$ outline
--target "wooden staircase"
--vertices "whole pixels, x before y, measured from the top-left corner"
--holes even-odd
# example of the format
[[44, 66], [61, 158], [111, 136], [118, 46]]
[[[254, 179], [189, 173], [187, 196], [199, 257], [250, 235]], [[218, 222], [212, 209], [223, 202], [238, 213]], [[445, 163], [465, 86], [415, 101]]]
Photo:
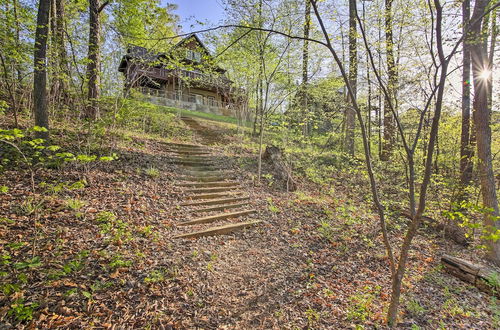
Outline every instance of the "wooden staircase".
[[[175, 235], [173, 239], [190, 238], [196, 238], [206, 236], [229, 234], [235, 231], [253, 226], [261, 222], [255, 218], [258, 211], [249, 207], [249, 197], [244, 194], [243, 188], [239, 182], [233, 180], [235, 176], [233, 173], [223, 170], [208, 148], [200, 145], [170, 143], [167, 148], [173, 153], [172, 162], [180, 167], [183, 174], [179, 176], [177, 185], [183, 201], [178, 205], [187, 210], [192, 217], [176, 224], [176, 229], [185, 228], [186, 230]], [[188, 117], [182, 117], [183, 121], [194, 121]]]

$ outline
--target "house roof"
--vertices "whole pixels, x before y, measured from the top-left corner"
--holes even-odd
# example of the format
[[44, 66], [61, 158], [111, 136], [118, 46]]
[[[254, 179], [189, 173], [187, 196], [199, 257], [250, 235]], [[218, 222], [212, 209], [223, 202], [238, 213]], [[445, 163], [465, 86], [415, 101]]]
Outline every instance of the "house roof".
[[198, 36], [194, 33], [192, 33], [181, 40], [170, 49], [173, 50], [179, 47], [181, 47], [186, 43], [193, 38], [194, 38], [201, 48], [203, 48], [208, 55], [211, 55], [209, 50], [208, 49]]
[[[133, 59], [138, 59], [145, 62], [153, 62], [161, 59], [161, 58], [165, 59], [177, 49], [183, 46], [193, 39], [194, 39], [200, 48], [204, 50], [207, 56], [212, 57], [212, 56], [209, 50], [201, 40], [194, 32], [181, 40], [172, 46], [167, 53], [163, 52], [159, 53], [152, 52], [146, 48], [130, 44], [127, 48], [127, 53], [122, 59], [119, 66], [118, 71], [120, 72], [124, 72], [127, 65], [128, 60]], [[217, 66], [217, 71], [224, 73], [227, 71]]]

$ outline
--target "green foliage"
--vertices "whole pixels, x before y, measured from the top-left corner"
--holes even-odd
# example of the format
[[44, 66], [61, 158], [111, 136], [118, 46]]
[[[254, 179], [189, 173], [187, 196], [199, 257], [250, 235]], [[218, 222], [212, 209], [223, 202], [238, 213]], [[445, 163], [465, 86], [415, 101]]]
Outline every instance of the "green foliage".
[[7, 313], [7, 315], [12, 316], [17, 322], [29, 321], [33, 319], [33, 312], [38, 308], [39, 304], [35, 303], [25, 303], [23, 298], [19, 298], [14, 301], [10, 306], [10, 308]]
[[114, 16], [116, 29], [121, 33], [124, 45], [132, 44], [148, 48], [152, 48], [160, 52], [167, 52], [171, 46], [171, 40], [165, 38], [176, 34], [177, 26], [177, 16], [171, 13], [178, 6], [171, 4], [165, 6], [158, 0], [121, 0], [114, 9]]
[[125, 222], [117, 218], [112, 212], [104, 211], [97, 214], [96, 220], [99, 224], [101, 234], [107, 235], [112, 242], [120, 245], [123, 241], [127, 241], [131, 239], [131, 234], [128, 223]]
[[11, 255], [7, 253], [8, 254], [4, 254], [0, 255], [0, 265], [8, 265], [12, 262], [10, 261], [11, 259]]
[[[499, 220], [500, 218], [493, 215], [493, 210], [482, 207], [474, 203], [467, 201], [462, 201], [462, 202], [453, 204], [453, 209], [450, 211], [443, 211], [442, 213], [444, 217], [449, 219], [458, 223], [459, 226], [475, 230], [481, 233], [480, 239], [495, 242], [500, 238], [500, 230], [493, 226], [485, 224], [485, 222], [475, 220], [478, 218], [483, 218], [488, 217], [492, 224]], [[482, 248], [487, 248], [484, 246], [478, 246]], [[466, 233], [467, 236], [470, 236], [470, 233]]]
[[132, 261], [124, 259], [124, 257], [118, 254], [113, 256], [109, 264], [109, 267], [113, 270], [118, 268], [122, 268], [129, 267], [132, 263]]
[[273, 213], [278, 213], [280, 212], [280, 208], [274, 204], [273, 200], [270, 196], [268, 199], [267, 197], [268, 207], [269, 211]]
[[330, 222], [326, 220], [321, 220], [320, 222], [320, 226], [318, 229], [318, 231], [321, 235], [323, 237], [329, 241], [333, 241], [334, 237], [335, 231]]
[[137, 228], [137, 232], [141, 235], [145, 237], [148, 237], [155, 236], [154, 227], [155, 226], [149, 225], [147, 226], [142, 226]]
[[115, 154], [108, 156], [100, 157], [93, 155], [80, 154], [76, 155], [70, 152], [57, 152], [62, 148], [56, 145], [48, 145], [44, 139], [33, 137], [36, 133], [47, 131], [46, 128], [35, 126], [29, 129], [21, 130], [16, 128], [9, 130], [0, 129], [0, 144], [4, 144], [0, 152], [0, 171], [10, 168], [16, 168], [20, 166], [26, 166], [32, 171], [38, 167], [59, 167], [68, 162], [75, 162], [83, 164], [96, 161], [110, 161], [118, 158]]
[[498, 272], [494, 271], [487, 275], [487, 281], [488, 285], [492, 288], [494, 292], [499, 292], [500, 288], [500, 275]]
[[153, 167], [150, 167], [145, 170], [144, 169], [145, 174], [151, 177], [152, 178], [156, 178], [160, 176], [160, 171], [157, 169]]
[[[136, 94], [132, 93], [131, 97], [124, 99], [119, 99], [117, 109], [114, 113], [114, 119], [118, 125], [124, 128], [151, 134], [156, 134], [162, 137], [180, 137], [185, 136], [189, 133], [177, 122], [176, 115], [176, 109], [166, 107], [153, 104], [145, 101], [143, 96], [138, 93]], [[110, 98], [108, 107], [112, 108], [115, 107], [115, 100]]]
[[375, 295], [379, 293], [381, 289], [379, 286], [372, 288], [366, 285], [360, 292], [353, 295], [349, 297], [350, 303], [347, 313], [348, 320], [353, 320], [363, 322], [369, 319], [370, 315], [372, 314], [373, 304], [374, 298], [375, 300]]
[[56, 184], [50, 184], [44, 181], [43, 181], [39, 183], [39, 187], [46, 189], [47, 192], [51, 194], [58, 194], [62, 192], [68, 191], [79, 190], [85, 188], [86, 184], [87, 184], [85, 180], [80, 180], [72, 183], [68, 182], [60, 182]]
[[268, 182], [268, 186], [271, 187], [274, 183], [274, 176], [272, 174], [268, 173], [264, 174], [261, 176], [266, 179]]
[[42, 200], [37, 200], [33, 197], [28, 197], [18, 206], [19, 214], [28, 216], [34, 214], [39, 213], [43, 208], [44, 201]]
[[4, 115], [6, 111], [9, 107], [6, 101], [2, 100], [0, 100], [0, 115]]
[[408, 311], [414, 315], [419, 316], [423, 315], [426, 313], [426, 309], [416, 300], [414, 299], [412, 299], [408, 301], [407, 307]]
[[83, 261], [87, 258], [89, 254], [89, 250], [82, 250], [76, 255], [74, 259], [65, 264], [62, 269], [65, 275], [68, 275], [74, 272], [76, 272], [82, 269], [83, 267]]
[[500, 326], [500, 304], [495, 296], [494, 296], [490, 298], [489, 308], [491, 312], [492, 318], [493, 327], [498, 329]]
[[39, 256], [36, 256], [32, 258], [22, 262], [14, 263], [13, 266], [15, 269], [20, 270], [28, 268], [31, 269], [40, 267], [42, 264], [41, 260]]
[[74, 211], [77, 211], [84, 207], [86, 204], [86, 202], [78, 199], [69, 199], [65, 201], [65, 206], [70, 209]]
[[144, 278], [144, 282], [147, 283], [154, 283], [163, 282], [165, 279], [165, 273], [164, 269], [157, 269], [159, 270], [155, 270], [151, 271], [149, 275]]
[[321, 316], [319, 312], [310, 307], [306, 310], [306, 314], [305, 312], [307, 318], [309, 327], [311, 327], [318, 322], [319, 322]]

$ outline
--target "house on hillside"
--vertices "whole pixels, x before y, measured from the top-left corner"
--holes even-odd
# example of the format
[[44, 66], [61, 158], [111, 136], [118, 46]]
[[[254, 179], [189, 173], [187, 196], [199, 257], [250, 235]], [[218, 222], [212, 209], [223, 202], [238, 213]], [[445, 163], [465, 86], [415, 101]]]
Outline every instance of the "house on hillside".
[[196, 34], [192, 34], [175, 44], [167, 53], [156, 53], [142, 47], [130, 45], [125, 56], [121, 60], [118, 70], [124, 74], [125, 80], [125, 90], [126, 94], [131, 89], [136, 89], [148, 96], [151, 101], [158, 104], [211, 113], [242, 118], [241, 113], [245, 112], [247, 100], [243, 90], [234, 86], [233, 82], [226, 77], [226, 71], [218, 66], [208, 50]]

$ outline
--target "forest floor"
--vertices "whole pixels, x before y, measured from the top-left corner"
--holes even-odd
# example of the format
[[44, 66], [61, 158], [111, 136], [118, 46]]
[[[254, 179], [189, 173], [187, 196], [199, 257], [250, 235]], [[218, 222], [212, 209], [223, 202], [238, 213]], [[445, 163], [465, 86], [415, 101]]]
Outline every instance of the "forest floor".
[[[0, 178], [0, 186], [5, 185], [10, 190], [0, 195], [0, 285], [0, 328], [172, 328], [305, 329], [382, 328], [390, 292], [389, 269], [375, 214], [356, 193], [357, 187], [336, 186], [334, 193], [326, 193], [313, 184], [300, 179], [300, 189], [295, 193], [286, 192], [267, 181], [259, 185], [255, 184], [256, 155], [242, 145], [226, 124], [196, 119], [202, 127], [189, 143], [208, 144], [220, 161], [234, 172], [251, 197], [250, 205], [259, 211], [256, 216], [262, 223], [254, 227], [228, 235], [186, 240], [173, 240], [177, 222], [186, 218], [186, 211], [178, 207], [180, 198], [174, 187], [180, 168], [172, 163], [166, 139], [140, 133], [116, 133], [111, 147], [120, 159], [107, 163], [95, 163], [84, 168], [69, 165], [62, 169], [39, 169], [36, 175], [36, 192], [32, 193], [29, 172], [7, 171]], [[415, 240], [405, 281], [399, 328], [440, 328], [495, 329], [500, 325], [500, 308], [493, 298], [443, 272], [438, 264], [442, 253], [470, 256], [472, 252], [445, 240], [430, 229], [424, 228]], [[64, 146], [71, 147], [75, 142], [61, 129], [56, 133]], [[402, 228], [392, 228], [391, 233], [400, 239], [404, 232]]]

